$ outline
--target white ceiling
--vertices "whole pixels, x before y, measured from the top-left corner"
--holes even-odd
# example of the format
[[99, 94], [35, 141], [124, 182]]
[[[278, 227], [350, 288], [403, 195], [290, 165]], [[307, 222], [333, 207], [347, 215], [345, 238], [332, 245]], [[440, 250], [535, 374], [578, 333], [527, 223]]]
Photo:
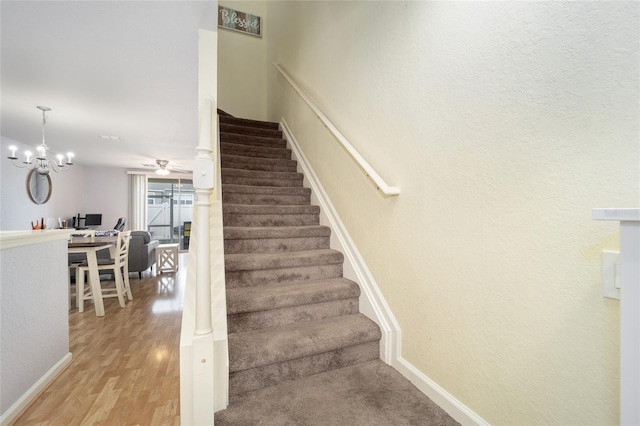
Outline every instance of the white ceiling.
[[[41, 142], [42, 114], [35, 106], [42, 105], [52, 109], [47, 115], [46, 138], [51, 154], [74, 152], [76, 164], [138, 168], [157, 159], [168, 159], [170, 164], [190, 169], [197, 143], [197, 88], [198, 28], [216, 31], [216, 1], [10, 1], [2, 0], [0, 4], [1, 64], [1, 136], [35, 147]], [[121, 141], [105, 141], [101, 135], [121, 137]]]

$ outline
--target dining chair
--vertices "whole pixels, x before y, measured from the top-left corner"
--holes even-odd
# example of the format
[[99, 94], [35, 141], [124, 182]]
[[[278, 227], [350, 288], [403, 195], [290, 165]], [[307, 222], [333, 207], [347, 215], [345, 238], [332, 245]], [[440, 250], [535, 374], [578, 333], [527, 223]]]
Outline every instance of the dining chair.
[[124, 294], [129, 300], [133, 299], [129, 281], [128, 260], [129, 244], [131, 231], [127, 231], [118, 233], [115, 252], [113, 259], [98, 260], [98, 271], [112, 271], [115, 278], [115, 288], [105, 287], [100, 283], [101, 295], [94, 295], [91, 288], [90, 284], [85, 281], [85, 272], [88, 272], [88, 265], [86, 262], [77, 266], [76, 283], [77, 281], [76, 302], [80, 313], [84, 311], [84, 301], [89, 300], [94, 300], [98, 297], [106, 298], [113, 297], [117, 297], [121, 307], [125, 307]]
[[120, 232], [124, 231], [124, 230], [126, 223], [126, 218], [122, 217], [120, 217], [117, 222], [115, 226], [114, 225], [114, 230], [120, 231]]
[[[77, 271], [76, 269], [79, 264], [86, 262], [86, 258], [79, 257], [78, 258], [79, 254], [75, 254], [72, 258], [71, 255], [68, 260], [68, 283], [69, 303], [68, 307], [70, 310], [74, 299], [72, 298], [76, 296], [76, 294], [73, 290], [71, 281], [72, 277], [72, 273], [75, 269], [76, 273], [76, 283], [77, 281]], [[90, 238], [91, 241], [95, 241], [95, 230], [75, 230], [70, 233], [70, 238], [77, 237], [86, 238]]]

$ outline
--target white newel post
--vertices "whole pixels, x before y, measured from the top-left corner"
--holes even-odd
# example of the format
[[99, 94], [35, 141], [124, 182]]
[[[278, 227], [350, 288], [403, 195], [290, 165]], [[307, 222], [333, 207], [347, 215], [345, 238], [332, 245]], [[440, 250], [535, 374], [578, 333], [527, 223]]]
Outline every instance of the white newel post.
[[[214, 412], [226, 407], [228, 399], [228, 356], [226, 351], [226, 304], [224, 291], [217, 299], [221, 301], [214, 306], [214, 291], [220, 287], [224, 290], [224, 265], [222, 236], [221, 211], [215, 189], [219, 186], [219, 177], [216, 101], [217, 97], [217, 32], [200, 29], [198, 33], [198, 142], [193, 163], [193, 185], [196, 195], [194, 208], [191, 245], [189, 251], [189, 265], [185, 290], [180, 343], [180, 420], [182, 425], [214, 425]], [[217, 273], [217, 269], [222, 263], [222, 273]], [[219, 341], [216, 345], [216, 334]], [[221, 316], [225, 321], [219, 321]]]
[[210, 249], [210, 198], [214, 184], [214, 166], [211, 147], [213, 100], [203, 98], [201, 112], [201, 122], [199, 144], [196, 150], [196, 157], [193, 164], [193, 184], [197, 198], [196, 203], [196, 213], [197, 251], [198, 255], [196, 273], [196, 298], [195, 327], [193, 343], [193, 379], [194, 417], [198, 424], [213, 424], [214, 418], [214, 408], [213, 404], [214, 396], [214, 376], [213, 335], [211, 308], [211, 278]]
[[622, 426], [640, 425], [640, 208], [618, 209], [613, 208], [609, 209], [593, 209], [593, 219], [597, 220], [620, 221], [620, 226], [620, 346], [620, 421]]
[[193, 164], [193, 184], [197, 198], [196, 203], [198, 227], [197, 251], [200, 255], [198, 260], [196, 284], [196, 335], [204, 335], [212, 332], [210, 272], [211, 268], [209, 255], [210, 251], [210, 198], [214, 185], [214, 163], [211, 155], [212, 151], [211, 145], [212, 129], [212, 99], [205, 99], [202, 113], [204, 117], [201, 129], [200, 143], [196, 149], [196, 158]]

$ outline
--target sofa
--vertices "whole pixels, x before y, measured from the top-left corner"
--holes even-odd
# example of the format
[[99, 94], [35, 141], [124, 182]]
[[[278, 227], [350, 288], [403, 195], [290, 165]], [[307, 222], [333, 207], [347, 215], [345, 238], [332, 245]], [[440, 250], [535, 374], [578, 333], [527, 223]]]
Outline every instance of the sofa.
[[142, 272], [152, 267], [156, 262], [156, 248], [159, 244], [159, 240], [152, 240], [150, 232], [144, 231], [132, 231], [130, 241], [128, 262], [129, 264], [129, 272], [138, 272], [140, 279], [142, 276]]
[[[129, 254], [128, 258], [129, 273], [138, 272], [139, 278], [142, 278], [142, 272], [152, 267], [156, 262], [156, 248], [159, 244], [159, 240], [152, 240], [150, 232], [144, 231], [132, 231], [129, 246]], [[69, 263], [79, 263], [86, 260], [85, 254], [69, 254]], [[97, 252], [98, 262], [102, 259], [109, 259], [109, 250], [101, 250]], [[72, 277], [75, 277], [75, 267], [71, 271]]]

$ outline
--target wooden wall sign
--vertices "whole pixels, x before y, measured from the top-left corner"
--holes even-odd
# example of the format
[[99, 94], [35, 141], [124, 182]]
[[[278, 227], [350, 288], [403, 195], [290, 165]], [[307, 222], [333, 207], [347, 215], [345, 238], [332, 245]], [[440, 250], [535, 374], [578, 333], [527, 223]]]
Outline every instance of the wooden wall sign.
[[218, 25], [219, 27], [248, 34], [259, 37], [261, 37], [261, 18], [257, 16], [218, 5]]

